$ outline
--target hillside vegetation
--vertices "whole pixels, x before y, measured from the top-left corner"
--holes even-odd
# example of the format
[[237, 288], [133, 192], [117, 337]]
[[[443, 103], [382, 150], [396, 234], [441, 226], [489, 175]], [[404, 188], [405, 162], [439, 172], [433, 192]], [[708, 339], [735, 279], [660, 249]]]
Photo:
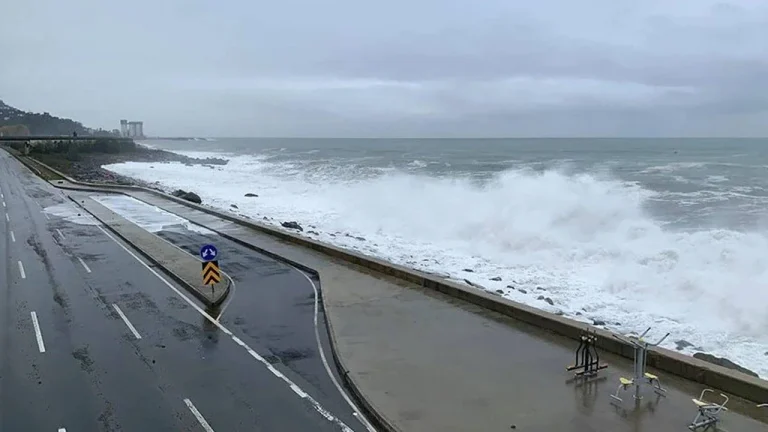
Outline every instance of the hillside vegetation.
[[112, 132], [100, 129], [93, 129], [85, 127], [82, 123], [69, 119], [53, 116], [48, 113], [37, 113], [27, 112], [8, 105], [0, 99], [0, 135], [7, 136], [72, 136], [74, 132], [79, 136], [117, 136]]

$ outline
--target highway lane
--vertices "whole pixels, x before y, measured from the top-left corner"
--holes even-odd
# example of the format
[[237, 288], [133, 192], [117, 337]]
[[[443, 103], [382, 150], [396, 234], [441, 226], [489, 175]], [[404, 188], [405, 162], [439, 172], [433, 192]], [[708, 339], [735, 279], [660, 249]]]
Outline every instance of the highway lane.
[[[4, 266], [8, 275], [4, 296], [7, 300], [4, 311], [6, 341], [2, 350], [2, 375], [5, 379], [0, 407], [0, 429], [9, 431], [24, 430], [57, 430], [63, 427], [69, 430], [139, 430], [149, 422], [160, 430], [166, 430], [182, 425], [187, 428], [195, 428], [195, 420], [181, 400], [177, 402], [145, 385], [155, 381], [139, 361], [125, 354], [120, 338], [124, 330], [88, 297], [87, 291], [90, 287], [83, 275], [88, 273], [76, 257], [68, 254], [56, 242], [51, 232], [56, 218], [42, 213], [42, 205], [56, 200], [56, 193], [42, 187], [32, 178], [24, 176], [13, 161], [3, 160], [0, 181], [8, 216], [4, 238], [11, 238]], [[147, 403], [140, 417], [128, 408]], [[37, 319], [37, 329], [30, 316], [33, 311]], [[72, 241], [83, 241], [73, 235]], [[41, 353], [39, 342], [45, 347]]]
[[[206, 234], [189, 230], [180, 225], [168, 226], [155, 234], [193, 255], [198, 255], [200, 246], [204, 244], [215, 244], [219, 251], [219, 265], [236, 284], [229, 298], [220, 309], [211, 312], [224, 325], [236, 333], [284, 375], [320, 402], [323, 407], [357, 430], [365, 430], [349, 401], [342, 393], [339, 383], [343, 382], [338, 375], [332, 360], [322, 305], [316, 304], [316, 287], [319, 283], [295, 268], [286, 264], [225, 239], [210, 231]], [[77, 192], [70, 194], [74, 199], [85, 194]], [[149, 207], [149, 214], [156, 210]], [[141, 218], [133, 216], [134, 221]]]
[[[282, 370], [305, 389], [324, 401], [325, 407], [338, 414], [346, 413], [345, 421], [354, 422], [348, 402], [344, 400], [337, 386], [341, 382], [332, 361], [323, 308], [318, 304], [316, 309], [315, 289], [312, 284], [319, 286], [319, 281], [310, 278], [297, 269], [232, 242], [213, 233], [206, 235], [186, 230], [162, 230], [158, 235], [190, 253], [194, 253], [199, 244], [215, 244], [219, 251], [219, 265], [237, 284], [230, 303], [224, 303], [219, 321], [232, 329], [239, 331], [252, 347], [283, 368]], [[325, 353], [325, 360], [320, 351]], [[333, 374], [335, 381], [328, 374]]]
[[[3, 231], [1, 275], [6, 283], [0, 299], [5, 327], [0, 336], [0, 430], [128, 430], [206, 430], [204, 423], [212, 430], [340, 430], [340, 423], [331, 421], [300, 395], [301, 391], [309, 392], [326, 408], [325, 394], [308, 385], [313, 381], [292, 377], [298, 388], [292, 389], [214, 325], [209, 324], [194, 306], [172, 289], [182, 290], [171, 282], [160, 280], [147, 263], [143, 263], [130, 250], [96, 225], [82, 225], [82, 218], [62, 216], [61, 209], [76, 209], [58, 191], [22, 169], [16, 161], [0, 151], [0, 184], [9, 218], [0, 222]], [[31, 314], [35, 311], [46, 352], [40, 352]], [[356, 430], [361, 430], [346, 406], [345, 413], [338, 413]], [[42, 212], [43, 207], [57, 211]]]

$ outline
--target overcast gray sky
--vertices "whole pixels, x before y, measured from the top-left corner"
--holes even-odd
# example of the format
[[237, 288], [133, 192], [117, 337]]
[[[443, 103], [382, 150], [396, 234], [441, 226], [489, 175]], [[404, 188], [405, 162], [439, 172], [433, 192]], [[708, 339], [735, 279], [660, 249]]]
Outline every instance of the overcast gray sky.
[[768, 136], [768, 2], [764, 0], [386, 0], [279, 0], [151, 0], [111, 1], [99, 0], [3, 0], [0, 33], [0, 98], [12, 106], [74, 118], [92, 127], [117, 128], [120, 117], [145, 121], [145, 133], [156, 135], [257, 136], [659, 136]]

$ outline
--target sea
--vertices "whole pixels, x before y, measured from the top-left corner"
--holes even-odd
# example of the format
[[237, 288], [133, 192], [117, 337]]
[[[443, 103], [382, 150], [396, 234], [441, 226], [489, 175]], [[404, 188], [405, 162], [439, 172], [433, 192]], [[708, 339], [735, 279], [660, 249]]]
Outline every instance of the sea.
[[122, 163], [105, 166], [111, 171], [169, 188], [195, 191], [209, 205], [279, 226], [281, 222], [296, 221], [304, 228], [303, 235], [464, 283], [468, 282], [512, 300], [622, 333], [641, 333], [650, 327], [649, 340], [671, 333], [662, 346], [690, 355], [699, 351], [725, 357], [767, 378], [768, 372], [768, 139], [222, 139], [188, 141], [152, 140], [142, 144], [196, 157], [220, 157], [228, 160], [227, 165], [189, 166], [179, 163]]

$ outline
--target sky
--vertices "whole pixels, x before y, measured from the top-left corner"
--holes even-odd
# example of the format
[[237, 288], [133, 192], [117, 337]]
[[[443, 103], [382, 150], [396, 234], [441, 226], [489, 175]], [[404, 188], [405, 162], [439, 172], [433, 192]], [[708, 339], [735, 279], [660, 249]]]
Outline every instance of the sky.
[[0, 30], [0, 99], [17, 108], [73, 118], [91, 127], [118, 128], [120, 119], [143, 120], [145, 133], [158, 136], [240, 136], [449, 137], [478, 136], [768, 136], [768, 2], [761, 0], [533, 0], [386, 0], [280, 0], [137, 0], [118, 2], [99, 0], [4, 0]]

